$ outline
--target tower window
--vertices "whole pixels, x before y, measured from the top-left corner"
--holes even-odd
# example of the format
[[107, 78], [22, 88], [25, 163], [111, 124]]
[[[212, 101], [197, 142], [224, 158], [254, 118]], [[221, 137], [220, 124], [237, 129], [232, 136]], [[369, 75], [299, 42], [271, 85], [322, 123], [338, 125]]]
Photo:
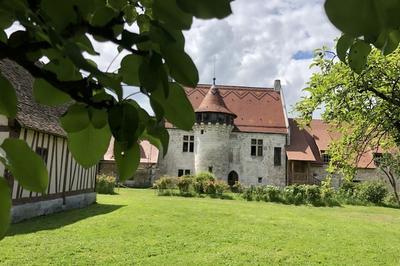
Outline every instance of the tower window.
[[185, 175], [189, 175], [191, 174], [191, 170], [189, 169], [178, 169], [178, 177]]
[[251, 156], [263, 156], [263, 140], [261, 139], [251, 139]]
[[274, 150], [274, 165], [276, 166], [280, 166], [281, 164], [281, 147], [275, 147]]
[[194, 152], [194, 136], [184, 135], [183, 138], [183, 152]]
[[204, 130], [201, 130], [201, 134], [204, 134]]
[[213, 172], [213, 167], [211, 166], [208, 167], [208, 172], [211, 173]]
[[262, 177], [258, 177], [258, 183], [262, 183], [263, 178]]

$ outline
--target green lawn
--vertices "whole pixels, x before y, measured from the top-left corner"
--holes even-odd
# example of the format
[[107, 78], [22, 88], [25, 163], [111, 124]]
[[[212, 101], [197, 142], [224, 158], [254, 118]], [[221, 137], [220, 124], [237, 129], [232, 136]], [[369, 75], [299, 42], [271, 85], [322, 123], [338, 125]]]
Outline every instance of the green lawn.
[[0, 264], [16, 265], [71, 264], [173, 265], [233, 265], [298, 264], [375, 265], [380, 264], [400, 265], [400, 210], [376, 207], [355, 207], [351, 206], [328, 208], [284, 205], [260, 202], [248, 202], [240, 200], [224, 200], [204, 198], [159, 197], [151, 190], [135, 190], [121, 189], [118, 195], [107, 196], [98, 195], [98, 203], [87, 208], [35, 219], [11, 226], [10, 234], [0, 244]]

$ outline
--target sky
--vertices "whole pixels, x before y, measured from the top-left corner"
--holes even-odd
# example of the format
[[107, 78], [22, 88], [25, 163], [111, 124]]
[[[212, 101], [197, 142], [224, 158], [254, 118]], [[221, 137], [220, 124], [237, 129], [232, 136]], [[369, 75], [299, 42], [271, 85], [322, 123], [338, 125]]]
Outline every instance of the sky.
[[[275, 79], [281, 80], [288, 113], [290, 117], [296, 116], [291, 111], [291, 107], [304, 95], [302, 91], [313, 72], [317, 70], [308, 68], [312, 61], [313, 51], [324, 46], [333, 47], [334, 39], [341, 35], [328, 20], [323, 9], [323, 0], [234, 0], [231, 5], [234, 14], [222, 20], [195, 20], [191, 29], [184, 32], [186, 39], [185, 51], [191, 56], [199, 71], [200, 83], [212, 83], [215, 62], [215, 73], [217, 85], [234, 85], [268, 87], [272, 87]], [[112, 71], [118, 69], [121, 60], [126, 53], [120, 54], [117, 58], [118, 52], [116, 46], [109, 43], [98, 43], [93, 46], [101, 55], [97, 57], [90, 57], [99, 64], [100, 69]], [[137, 94], [133, 96], [145, 109], [151, 112], [148, 100], [143, 95]], [[137, 90], [129, 88], [125, 95], [131, 94]], [[18, 27], [13, 26], [8, 33], [15, 31]], [[316, 117], [320, 116], [317, 112]]]

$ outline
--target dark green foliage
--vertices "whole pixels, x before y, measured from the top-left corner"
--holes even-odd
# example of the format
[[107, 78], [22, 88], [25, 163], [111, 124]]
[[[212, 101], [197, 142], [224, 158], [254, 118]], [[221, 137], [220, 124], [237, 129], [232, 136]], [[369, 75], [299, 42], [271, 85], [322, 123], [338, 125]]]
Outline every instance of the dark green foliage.
[[[75, 101], [61, 119], [62, 126], [68, 134], [68, 146], [76, 161], [85, 167], [90, 167], [99, 162], [106, 150], [112, 134], [118, 143], [116, 154], [118, 170], [122, 179], [129, 177], [137, 168], [137, 148], [135, 144], [142, 139], [147, 139], [166, 153], [168, 149], [168, 133], [164, 127], [165, 119], [179, 128], [190, 130], [194, 123], [194, 111], [185, 94], [181, 85], [196, 87], [199, 79], [197, 68], [185, 50], [185, 40], [182, 30], [189, 30], [194, 17], [206, 19], [216, 18], [221, 19], [231, 14], [230, 0], [204, 0], [188, 1], [166, 0], [113, 0], [107, 1], [87, 0], [83, 1], [77, 0], [64, 1], [44, 0], [30, 1], [22, 0], [0, 1], [0, 59], [8, 58], [25, 68], [34, 78], [34, 97], [40, 104], [57, 105]], [[91, 60], [86, 57], [86, 53], [93, 55], [102, 55], [93, 49], [90, 36], [95, 40], [115, 45], [124, 56], [119, 69], [110, 71], [101, 69]], [[0, 74], [0, 113], [11, 119], [15, 117], [17, 110], [17, 101], [15, 92], [9, 81]], [[150, 99], [156, 118], [152, 119], [148, 113], [131, 100], [123, 98], [125, 85], [138, 86], [142, 94]], [[5, 158], [0, 161], [12, 172], [25, 171], [16, 169], [20, 167], [35, 170], [43, 167], [42, 162], [30, 159], [23, 167], [16, 158]], [[24, 188], [39, 192], [47, 181], [40, 178], [44, 176], [41, 172], [39, 177], [31, 178], [29, 186]], [[7, 36], [3, 30], [18, 22], [22, 29]], [[7, 151], [7, 156], [19, 152], [12, 147]], [[49, 59], [43, 64], [36, 63], [42, 58]], [[134, 160], [131, 166], [126, 162], [130, 159]], [[175, 82], [169, 82], [171, 77]]]
[[102, 194], [113, 194], [115, 193], [114, 190], [116, 182], [116, 181], [115, 177], [112, 176], [100, 175], [96, 177], [96, 189], [97, 193]]
[[2, 177], [0, 177], [0, 202], [2, 203], [0, 206], [0, 240], [2, 239], [6, 232], [9, 226], [11, 213], [10, 215], [11, 203], [10, 192], [9, 185], [6, 180]]
[[195, 180], [194, 176], [190, 176], [184, 175], [186, 176], [179, 177], [178, 180], [177, 186], [179, 189], [180, 194], [183, 196], [194, 196], [195, 194], [194, 186], [195, 184]]
[[195, 189], [198, 194], [206, 193], [205, 187], [206, 187], [207, 182], [211, 181], [215, 181], [215, 177], [212, 173], [206, 172], [199, 172], [195, 177], [196, 184], [195, 185]]
[[386, 185], [382, 182], [374, 181], [368, 181], [358, 184], [355, 193], [357, 198], [363, 201], [375, 204], [381, 204], [383, 203], [386, 196], [387, 196], [388, 192]]

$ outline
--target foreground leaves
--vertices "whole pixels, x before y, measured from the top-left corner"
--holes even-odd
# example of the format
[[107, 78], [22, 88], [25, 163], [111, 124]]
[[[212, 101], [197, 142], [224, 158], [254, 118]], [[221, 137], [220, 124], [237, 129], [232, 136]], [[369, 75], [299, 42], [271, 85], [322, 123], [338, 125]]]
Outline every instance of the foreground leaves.
[[11, 208], [11, 192], [9, 188], [9, 186], [7, 182], [4, 178], [0, 176], [0, 229], [0, 240], [3, 238], [7, 231], [9, 226], [11, 212], [10, 214]]
[[44, 193], [48, 185], [49, 177], [47, 171], [46, 166], [42, 159], [39, 155], [32, 151], [25, 141], [18, 139], [9, 139], [4, 140], [4, 141], [1, 147], [6, 153], [6, 155], [8, 162], [7, 168], [10, 170], [14, 178], [26, 189], [32, 191]]
[[109, 129], [108, 125], [100, 129], [96, 129], [91, 123], [86, 128], [80, 131], [68, 133], [68, 146], [70, 151], [74, 157], [83, 167], [88, 168], [92, 167], [100, 161], [107, 150], [110, 142], [111, 137], [111, 133]]
[[0, 73], [0, 114], [4, 115], [10, 118], [14, 118], [16, 116], [17, 110], [17, 97], [14, 89], [9, 81]]
[[136, 170], [139, 165], [140, 159], [140, 148], [138, 143], [134, 143], [130, 148], [126, 148], [125, 145], [118, 143], [120, 142], [114, 141], [114, 155], [118, 170], [118, 176], [120, 181], [123, 181], [133, 176]]

